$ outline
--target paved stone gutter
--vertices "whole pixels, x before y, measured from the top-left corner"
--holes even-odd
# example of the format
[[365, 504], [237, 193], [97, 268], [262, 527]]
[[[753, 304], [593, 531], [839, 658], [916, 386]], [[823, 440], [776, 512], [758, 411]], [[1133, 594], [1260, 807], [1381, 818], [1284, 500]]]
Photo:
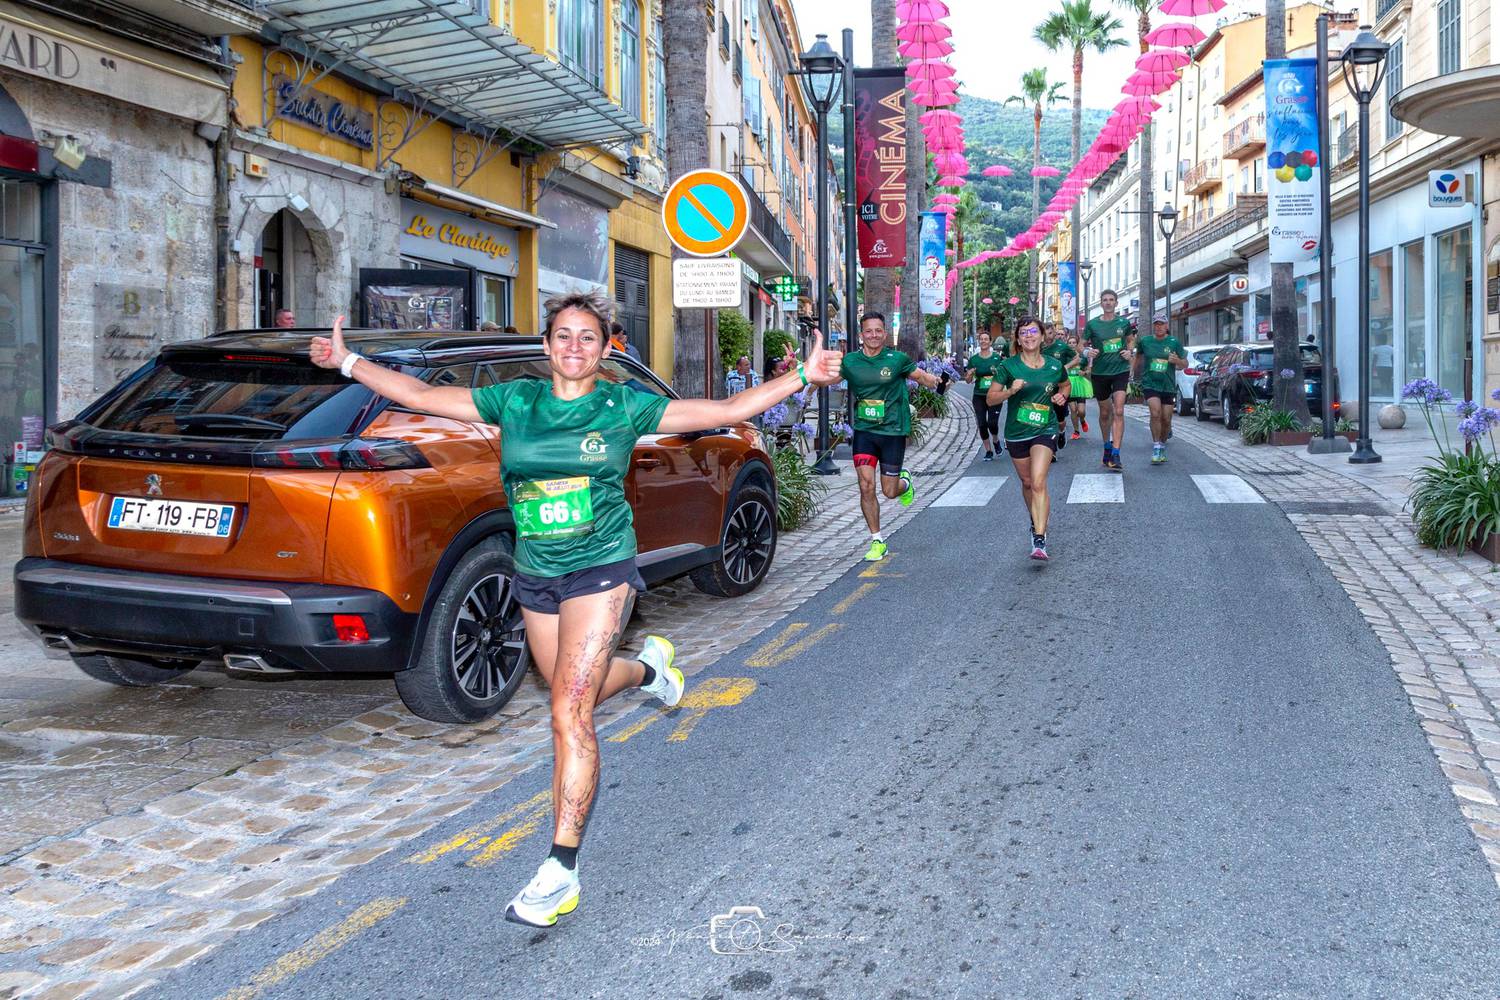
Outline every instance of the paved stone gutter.
[[[501, 715], [476, 726], [456, 727], [425, 722], [392, 701], [175, 792], [122, 806], [120, 815], [26, 844], [0, 866], [0, 1000], [23, 996], [59, 1000], [88, 996], [124, 997], [150, 986], [161, 973], [192, 961], [242, 931], [270, 919], [337, 881], [341, 875], [403, 846], [528, 770], [551, 760], [547, 692], [533, 673]], [[852, 470], [846, 465], [811, 527], [783, 536], [773, 569], [757, 592], [736, 600], [707, 599], [684, 581], [645, 594], [626, 646], [639, 643], [642, 629], [670, 634], [678, 644], [680, 666], [691, 677], [756, 636], [845, 573], [868, 546]], [[969, 410], [956, 408], [953, 417], [931, 421], [929, 437], [908, 461], [918, 475], [918, 498], [911, 508], [885, 504], [886, 531], [896, 531], [963, 474], [976, 445]], [[641, 695], [611, 699], [596, 716], [600, 731], [610, 730], [647, 703]], [[181, 754], [181, 747], [163, 746], [161, 754]], [[86, 769], [86, 758], [66, 763]]]

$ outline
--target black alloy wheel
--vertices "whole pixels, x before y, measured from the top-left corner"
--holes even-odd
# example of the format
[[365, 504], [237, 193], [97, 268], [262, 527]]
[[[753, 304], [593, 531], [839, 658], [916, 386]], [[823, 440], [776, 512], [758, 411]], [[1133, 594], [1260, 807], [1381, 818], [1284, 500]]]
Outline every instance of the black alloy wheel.
[[767, 505], [759, 497], [751, 497], [734, 509], [725, 528], [723, 561], [727, 575], [738, 585], [749, 585], [764, 574], [771, 560], [775, 545], [774, 517]]
[[524, 628], [520, 607], [515, 601], [509, 576], [496, 573], [485, 576], [472, 585], [461, 604], [453, 626], [451, 638], [452, 670], [459, 687], [469, 696], [480, 701], [488, 700], [506, 689], [517, 672], [525, 669], [526, 650]]

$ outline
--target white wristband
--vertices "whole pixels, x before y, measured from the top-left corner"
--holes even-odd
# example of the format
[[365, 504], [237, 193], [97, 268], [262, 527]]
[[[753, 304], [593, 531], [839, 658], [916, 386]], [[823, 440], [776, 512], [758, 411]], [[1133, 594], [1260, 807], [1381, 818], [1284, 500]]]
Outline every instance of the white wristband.
[[362, 359], [362, 355], [350, 351], [340, 365], [340, 371], [343, 376], [347, 378], [352, 378], [352, 370], [355, 363]]

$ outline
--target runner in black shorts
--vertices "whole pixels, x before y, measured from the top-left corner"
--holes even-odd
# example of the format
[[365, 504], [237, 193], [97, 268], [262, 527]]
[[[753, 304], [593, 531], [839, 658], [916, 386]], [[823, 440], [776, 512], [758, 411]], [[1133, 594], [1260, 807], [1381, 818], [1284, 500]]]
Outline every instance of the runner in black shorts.
[[1104, 441], [1103, 465], [1114, 471], [1122, 471], [1120, 455], [1124, 426], [1124, 408], [1133, 354], [1132, 343], [1134, 335], [1127, 320], [1114, 314], [1119, 299], [1113, 290], [1105, 290], [1101, 295], [1102, 316], [1089, 321], [1085, 328], [1086, 354], [1090, 359], [1093, 372], [1093, 390], [1098, 402], [1100, 428]]
[[1046, 533], [1050, 507], [1047, 478], [1057, 446], [1059, 428], [1054, 407], [1067, 401], [1069, 392], [1067, 377], [1060, 362], [1042, 353], [1042, 327], [1034, 317], [1024, 317], [1018, 325], [1014, 341], [1015, 354], [1004, 362], [997, 380], [990, 388], [988, 399], [992, 406], [1008, 401], [1005, 425], [1007, 447], [1014, 464], [1031, 521], [1031, 558], [1040, 561], [1048, 560]]
[[979, 433], [984, 449], [983, 461], [989, 462], [994, 460], [994, 442], [999, 441], [999, 424], [1002, 413], [1001, 408], [988, 406], [987, 393], [999, 366], [1003, 360], [1002, 356], [992, 349], [991, 337], [986, 331], [978, 334], [978, 352], [970, 356], [965, 367], [965, 380], [974, 384], [972, 402]]
[[546, 927], [579, 905], [577, 850], [599, 785], [600, 755], [593, 722], [596, 705], [622, 690], [639, 687], [671, 706], [678, 703], [685, 684], [670, 641], [651, 635], [636, 659], [615, 655], [637, 591], [644, 588], [635, 566], [636, 538], [625, 486], [636, 442], [643, 434], [685, 434], [745, 421], [813, 382], [822, 386], [837, 381], [840, 353], [822, 350], [818, 332], [806, 363], [787, 374], [724, 400], [675, 399], [613, 380], [600, 367], [611, 351], [608, 334], [614, 307], [597, 292], [565, 294], [547, 301], [543, 342], [550, 379], [519, 378], [479, 388], [432, 385], [347, 351], [339, 317], [329, 338], [313, 337], [308, 352], [316, 365], [337, 370], [406, 409], [499, 426], [504, 444], [498, 472], [515, 524], [514, 545], [503, 535], [480, 542], [477, 552], [506, 552], [514, 562], [512, 597], [520, 604], [530, 656], [550, 688], [554, 760], [552, 794], [554, 822], [551, 850], [534, 877], [504, 910], [507, 920]]
[[1185, 350], [1177, 338], [1168, 334], [1169, 324], [1165, 313], [1159, 313], [1154, 317], [1152, 335], [1138, 338], [1137, 351], [1144, 370], [1141, 381], [1149, 409], [1153, 444], [1152, 465], [1159, 465], [1166, 462], [1166, 443], [1171, 432], [1171, 423], [1177, 392], [1175, 377], [1176, 370], [1186, 366]]
[[863, 513], [872, 536], [865, 560], [880, 561], [889, 549], [880, 531], [879, 500], [876, 493], [876, 470], [878, 465], [881, 491], [888, 499], [896, 499], [908, 507], [916, 496], [909, 472], [903, 468], [906, 444], [911, 427], [911, 407], [906, 381], [910, 378], [935, 390], [949, 381], [919, 368], [907, 354], [889, 347], [884, 315], [870, 312], [861, 317], [860, 333], [862, 349], [842, 357], [841, 375], [848, 382], [849, 396], [853, 409], [853, 451]]

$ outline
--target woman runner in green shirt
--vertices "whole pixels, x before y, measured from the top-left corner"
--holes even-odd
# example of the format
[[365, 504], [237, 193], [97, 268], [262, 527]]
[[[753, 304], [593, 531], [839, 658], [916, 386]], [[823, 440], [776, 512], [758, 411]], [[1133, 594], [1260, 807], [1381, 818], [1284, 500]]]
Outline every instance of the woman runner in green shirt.
[[1015, 354], [1003, 363], [999, 374], [989, 391], [988, 402], [993, 406], [1008, 401], [1005, 424], [1006, 443], [1019, 479], [1024, 500], [1031, 518], [1031, 559], [1047, 561], [1046, 532], [1050, 508], [1047, 479], [1058, 443], [1059, 428], [1054, 408], [1066, 402], [1069, 394], [1065, 370], [1060, 362], [1042, 352], [1043, 329], [1037, 319], [1027, 316], [1019, 322], [1014, 339]]
[[994, 459], [994, 442], [999, 439], [1000, 408], [989, 406], [986, 400], [988, 391], [1003, 357], [992, 349], [992, 341], [988, 332], [980, 332], [977, 337], [978, 351], [967, 359], [965, 375], [965, 380], [974, 384], [972, 403], [980, 436], [984, 449], [983, 461], [988, 462]]
[[635, 566], [636, 545], [632, 514], [623, 489], [634, 445], [641, 434], [687, 434], [748, 420], [808, 384], [827, 385], [838, 381], [841, 353], [823, 350], [820, 332], [804, 365], [724, 400], [669, 399], [598, 378], [601, 362], [612, 353], [607, 333], [614, 308], [600, 293], [561, 295], [547, 301], [543, 344], [552, 380], [519, 379], [475, 389], [435, 386], [369, 361], [345, 348], [340, 315], [329, 338], [313, 338], [309, 354], [316, 365], [338, 370], [403, 407], [453, 419], [495, 424], [502, 433], [501, 479], [517, 525], [512, 590], [524, 617], [528, 648], [552, 695], [554, 833], [551, 851], [533, 879], [506, 907], [507, 920], [547, 927], [579, 905], [576, 854], [598, 786], [600, 767], [593, 717], [596, 705], [625, 689], [639, 687], [671, 706], [679, 701], [685, 684], [669, 641], [650, 635], [638, 659], [614, 656], [638, 591], [646, 589]]

